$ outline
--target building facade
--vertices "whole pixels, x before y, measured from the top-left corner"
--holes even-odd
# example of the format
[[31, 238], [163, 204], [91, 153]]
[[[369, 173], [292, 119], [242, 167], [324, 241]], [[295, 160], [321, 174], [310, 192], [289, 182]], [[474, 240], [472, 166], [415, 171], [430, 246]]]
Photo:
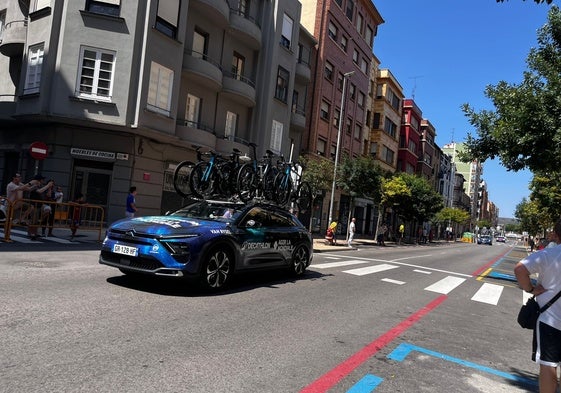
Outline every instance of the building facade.
[[[249, 141], [257, 144], [259, 158], [267, 148], [288, 157], [301, 151], [300, 142], [307, 123], [308, 89], [312, 76], [314, 37], [300, 25], [301, 5], [297, 0], [262, 2], [239, 1], [232, 8], [226, 0], [215, 0], [123, 2], [118, 0], [74, 2], [50, 0], [23, 1], [0, 0], [0, 17], [4, 21], [0, 45], [0, 167], [3, 189], [17, 171], [29, 178], [38, 171], [62, 185], [69, 199], [80, 192], [86, 195], [86, 201], [105, 207], [108, 223], [122, 217], [128, 188], [135, 184], [139, 192], [137, 201], [142, 215], [157, 214], [179, 207], [184, 201], [173, 191], [172, 176], [176, 164], [186, 159], [196, 160], [194, 145], [226, 154], [237, 148], [250, 155]], [[38, 140], [48, 146], [48, 158], [38, 161], [29, 156], [29, 146]]]

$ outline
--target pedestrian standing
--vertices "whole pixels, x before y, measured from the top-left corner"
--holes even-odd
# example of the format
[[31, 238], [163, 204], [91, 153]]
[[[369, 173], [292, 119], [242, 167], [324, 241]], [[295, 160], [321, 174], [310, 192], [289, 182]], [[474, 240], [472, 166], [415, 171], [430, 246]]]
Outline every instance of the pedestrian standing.
[[[557, 370], [561, 361], [561, 300], [557, 300], [539, 316], [534, 332], [533, 343], [532, 360], [539, 364], [539, 393], [555, 393], [558, 387]], [[530, 254], [515, 265], [514, 272], [519, 285], [523, 290], [536, 296], [537, 303], [542, 307], [552, 299], [561, 289], [561, 247], [552, 247]], [[561, 219], [554, 225], [554, 232], [561, 238]], [[538, 283], [534, 286], [530, 278], [533, 273], [538, 276]]]
[[137, 210], [135, 198], [137, 193], [137, 187], [133, 186], [129, 188], [129, 193], [126, 200], [126, 210], [125, 214], [127, 218], [133, 218]]
[[404, 224], [402, 222], [399, 227], [399, 243], [400, 245], [403, 241], [404, 234], [405, 228]]
[[348, 246], [349, 248], [353, 248], [352, 245], [352, 241], [353, 241], [356, 230], [356, 223], [355, 225], [356, 219], [353, 217], [351, 220], [349, 227]]

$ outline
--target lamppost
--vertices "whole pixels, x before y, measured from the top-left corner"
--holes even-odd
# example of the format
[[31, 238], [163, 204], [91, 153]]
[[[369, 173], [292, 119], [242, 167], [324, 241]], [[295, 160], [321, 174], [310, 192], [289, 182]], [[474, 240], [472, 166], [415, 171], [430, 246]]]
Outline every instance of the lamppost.
[[354, 74], [354, 71], [351, 71], [343, 74], [343, 81], [341, 101], [341, 112], [339, 117], [339, 121], [337, 137], [336, 153], [335, 158], [333, 177], [332, 188], [331, 192], [330, 201], [328, 220], [328, 226], [330, 225], [333, 219], [333, 210], [334, 198], [336, 183], [336, 177], [339, 158], [340, 150], [341, 135], [342, 131], [342, 125], [344, 121], [345, 104], [346, 92], [346, 82], [348, 78]]

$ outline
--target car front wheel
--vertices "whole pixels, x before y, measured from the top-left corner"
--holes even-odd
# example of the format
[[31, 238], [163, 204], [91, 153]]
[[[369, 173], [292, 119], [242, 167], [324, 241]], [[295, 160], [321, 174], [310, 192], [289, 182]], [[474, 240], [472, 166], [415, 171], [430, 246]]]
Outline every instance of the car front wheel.
[[300, 245], [293, 252], [291, 269], [292, 273], [297, 276], [303, 275], [308, 265], [309, 253], [308, 249], [304, 245]]
[[213, 290], [218, 290], [223, 288], [230, 280], [233, 270], [233, 259], [230, 253], [223, 248], [214, 247], [205, 257], [201, 274], [201, 282], [205, 288]]

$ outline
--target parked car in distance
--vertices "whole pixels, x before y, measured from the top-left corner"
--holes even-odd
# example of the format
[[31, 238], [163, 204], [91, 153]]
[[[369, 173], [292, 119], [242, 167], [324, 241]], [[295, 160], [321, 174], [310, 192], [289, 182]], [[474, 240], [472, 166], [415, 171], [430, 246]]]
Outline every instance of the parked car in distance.
[[501, 235], [500, 235], [495, 238], [496, 242], [501, 242], [505, 243], [506, 241], [506, 237]]
[[235, 203], [224, 201], [196, 201], [168, 215], [139, 217], [119, 220], [109, 227], [101, 248], [99, 263], [117, 268], [126, 275], [162, 276], [193, 279], [207, 289], [218, 290], [223, 288], [236, 272], [283, 268], [290, 270], [295, 276], [303, 275], [313, 258], [312, 236], [296, 217], [278, 206], [258, 203], [252, 204]]
[[478, 236], [477, 243], [480, 244], [492, 245], [492, 237], [488, 235], [483, 235], [479, 237]]

